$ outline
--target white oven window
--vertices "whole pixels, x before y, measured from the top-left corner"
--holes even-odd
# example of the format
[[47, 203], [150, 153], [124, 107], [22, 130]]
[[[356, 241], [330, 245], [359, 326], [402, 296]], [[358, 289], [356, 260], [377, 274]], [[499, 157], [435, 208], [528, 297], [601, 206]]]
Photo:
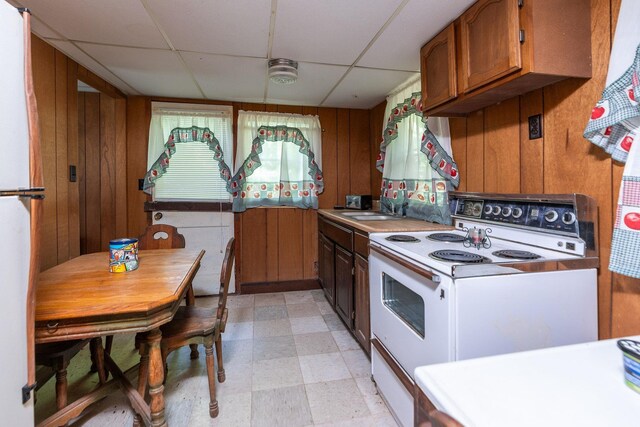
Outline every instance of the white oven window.
[[420, 336], [424, 339], [425, 333], [425, 305], [422, 297], [387, 274], [383, 272], [383, 304], [387, 307], [399, 318]]

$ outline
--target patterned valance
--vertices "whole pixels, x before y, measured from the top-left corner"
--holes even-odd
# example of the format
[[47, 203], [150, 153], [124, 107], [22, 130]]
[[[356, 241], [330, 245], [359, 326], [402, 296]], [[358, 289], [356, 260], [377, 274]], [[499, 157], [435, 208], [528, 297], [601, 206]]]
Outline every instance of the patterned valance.
[[[252, 142], [250, 153], [228, 184], [228, 189], [233, 197], [233, 212], [240, 212], [252, 207], [288, 205], [303, 208], [318, 208], [318, 194], [323, 191], [324, 185], [322, 171], [317, 163], [309, 142], [299, 128], [284, 126], [262, 126], [258, 128], [257, 135]], [[281, 180], [274, 182], [247, 180], [263, 165], [259, 155], [263, 152], [263, 145], [268, 142], [278, 143], [279, 142], [296, 144], [300, 154], [306, 157], [307, 174], [310, 178], [299, 181]]]
[[376, 168], [381, 172], [383, 172], [387, 146], [393, 142], [398, 136], [398, 123], [410, 115], [415, 114], [420, 117], [424, 125], [424, 132], [422, 136], [421, 147], [421, 151], [427, 156], [432, 167], [445, 179], [451, 182], [454, 187], [457, 187], [459, 183], [459, 176], [456, 163], [442, 147], [435, 136], [429, 129], [427, 125], [427, 117], [422, 114], [421, 92], [414, 92], [410, 96], [393, 108], [389, 117], [388, 117], [386, 126], [383, 132], [380, 150], [376, 163]]
[[151, 194], [151, 188], [155, 185], [155, 181], [163, 175], [169, 166], [172, 155], [176, 152], [176, 144], [187, 142], [201, 142], [206, 143], [209, 148], [213, 153], [213, 157], [218, 163], [219, 171], [220, 175], [224, 181], [228, 182], [231, 177], [231, 173], [230, 169], [224, 160], [224, 154], [220, 143], [209, 128], [205, 128], [194, 126], [187, 128], [176, 128], [171, 131], [164, 148], [164, 150], [145, 175], [143, 190], [147, 193]]

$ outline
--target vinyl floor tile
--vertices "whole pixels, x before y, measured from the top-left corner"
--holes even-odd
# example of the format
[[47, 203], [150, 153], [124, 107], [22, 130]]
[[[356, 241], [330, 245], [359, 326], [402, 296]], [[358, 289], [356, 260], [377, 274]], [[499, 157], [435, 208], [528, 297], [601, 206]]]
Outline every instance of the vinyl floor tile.
[[309, 425], [312, 421], [311, 413], [306, 395], [306, 393], [303, 385], [279, 388], [275, 389], [257, 391], [252, 394], [252, 418], [251, 423], [252, 427], [275, 427], [279, 426], [286, 427], [304, 426]]

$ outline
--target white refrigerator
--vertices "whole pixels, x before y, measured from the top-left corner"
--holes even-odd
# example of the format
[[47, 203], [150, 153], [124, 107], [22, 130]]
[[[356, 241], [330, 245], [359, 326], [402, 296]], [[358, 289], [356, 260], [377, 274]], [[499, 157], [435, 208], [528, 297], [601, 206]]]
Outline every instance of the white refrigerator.
[[[30, 284], [35, 282], [38, 266], [30, 271], [31, 263], [36, 264], [38, 260], [35, 249], [38, 245], [36, 236], [31, 236], [32, 219], [31, 212], [40, 212], [42, 189], [35, 190], [31, 177], [34, 167], [40, 169], [40, 165], [30, 165], [30, 151], [36, 144], [30, 145], [30, 138], [27, 102], [25, 83], [30, 84], [30, 66], [25, 65], [25, 53], [29, 48], [29, 43], [25, 43], [24, 31], [28, 31], [28, 23], [17, 9], [4, 1], [0, 1], [0, 49], [3, 64], [0, 68], [0, 268], [0, 361], [0, 412], [4, 420], [0, 424], [8, 423], [19, 426], [34, 426], [32, 387], [34, 380], [33, 349], [33, 300]], [[31, 163], [39, 163], [39, 152], [31, 153], [35, 160]], [[38, 133], [33, 130], [31, 137]], [[32, 334], [29, 339], [28, 328]]]

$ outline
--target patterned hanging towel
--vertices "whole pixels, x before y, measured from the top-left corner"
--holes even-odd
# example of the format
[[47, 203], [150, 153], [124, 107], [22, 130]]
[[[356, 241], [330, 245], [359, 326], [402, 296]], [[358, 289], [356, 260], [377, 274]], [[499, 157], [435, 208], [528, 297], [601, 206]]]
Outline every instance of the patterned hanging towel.
[[614, 227], [609, 269], [614, 272], [640, 279], [640, 142], [633, 141], [640, 138], [640, 44], [640, 27], [637, 23], [637, 19], [640, 14], [640, 0], [623, 0], [620, 10], [609, 67], [606, 86], [601, 99], [592, 110], [591, 117], [584, 133], [585, 138], [604, 149], [615, 161], [626, 162], [621, 185]]

